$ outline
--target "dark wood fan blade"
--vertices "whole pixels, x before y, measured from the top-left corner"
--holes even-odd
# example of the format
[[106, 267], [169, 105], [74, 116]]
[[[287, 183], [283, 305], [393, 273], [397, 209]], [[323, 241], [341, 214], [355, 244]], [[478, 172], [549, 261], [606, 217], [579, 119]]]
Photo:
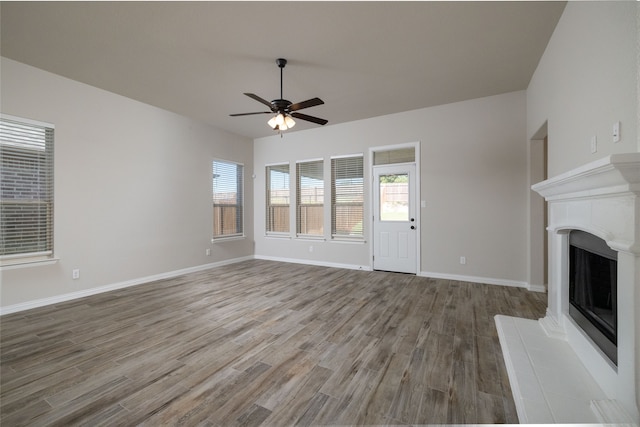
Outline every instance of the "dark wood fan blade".
[[289, 106], [289, 111], [296, 111], [302, 109], [311, 107], [324, 104], [324, 103], [321, 99], [316, 97], [308, 100], [293, 104]]
[[266, 111], [262, 112], [258, 112], [242, 113], [231, 114], [229, 115], [233, 117], [240, 116], [254, 115], [263, 114], [273, 114], [273, 112], [271, 111]]
[[312, 122], [317, 124], [324, 125], [328, 123], [328, 120], [323, 119], [308, 115], [300, 113], [294, 112], [290, 114], [292, 116], [299, 119]]
[[268, 101], [252, 93], [245, 93], [243, 94], [267, 106], [271, 108], [273, 107], [271, 103], [271, 102]]

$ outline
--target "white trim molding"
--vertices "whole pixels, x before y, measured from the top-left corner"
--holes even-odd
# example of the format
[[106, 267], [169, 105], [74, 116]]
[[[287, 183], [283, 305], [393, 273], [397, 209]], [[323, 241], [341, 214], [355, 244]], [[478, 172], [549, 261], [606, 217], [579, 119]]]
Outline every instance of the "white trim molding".
[[303, 259], [288, 258], [278, 257], [259, 255], [254, 256], [255, 259], [280, 262], [300, 264], [319, 266], [348, 269], [354, 270], [371, 271], [371, 267], [364, 265], [348, 264], [327, 262], [323, 261], [319, 261]]
[[182, 269], [158, 274], [129, 280], [79, 291], [25, 302], [4, 307], [0, 307], [0, 316], [45, 306], [69, 301], [89, 296], [138, 285], [200, 271], [253, 259], [253, 256], [237, 258]]
[[536, 286], [534, 287], [523, 281], [519, 281], [503, 279], [474, 276], [460, 275], [441, 273], [423, 271], [419, 271], [418, 276], [439, 279], [451, 280], [475, 283], [484, 284], [515, 287], [524, 288], [532, 291], [543, 292], [545, 291], [544, 285], [540, 288]]

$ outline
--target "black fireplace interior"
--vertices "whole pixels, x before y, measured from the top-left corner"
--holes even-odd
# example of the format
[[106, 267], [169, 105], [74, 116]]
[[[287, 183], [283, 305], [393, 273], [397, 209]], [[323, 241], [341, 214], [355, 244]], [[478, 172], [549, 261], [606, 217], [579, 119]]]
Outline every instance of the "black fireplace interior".
[[578, 230], [573, 230], [570, 234], [569, 241], [570, 245], [569, 264], [569, 298], [570, 302], [569, 313], [574, 320], [611, 361], [617, 365], [617, 252], [608, 247], [605, 241], [594, 235]]

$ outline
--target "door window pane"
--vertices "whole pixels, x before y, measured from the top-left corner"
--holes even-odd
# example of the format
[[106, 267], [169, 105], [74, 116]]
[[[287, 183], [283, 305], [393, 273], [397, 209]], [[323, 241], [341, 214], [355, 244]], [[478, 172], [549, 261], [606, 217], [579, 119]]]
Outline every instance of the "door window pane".
[[391, 174], [387, 175], [380, 175], [379, 179], [380, 221], [409, 221], [409, 180], [408, 174]]

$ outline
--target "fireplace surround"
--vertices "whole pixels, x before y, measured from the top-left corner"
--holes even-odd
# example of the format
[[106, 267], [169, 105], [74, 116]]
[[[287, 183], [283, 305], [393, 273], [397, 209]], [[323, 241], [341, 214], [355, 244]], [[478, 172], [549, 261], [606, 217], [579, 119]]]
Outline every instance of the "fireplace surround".
[[[549, 273], [548, 282], [548, 308], [545, 317], [537, 322], [497, 315], [496, 321], [520, 422], [626, 422], [638, 424], [640, 420], [640, 355], [636, 348], [640, 346], [640, 153], [623, 153], [610, 155], [532, 186], [548, 203]], [[570, 287], [571, 283], [570, 264], [571, 252], [570, 235], [572, 233], [593, 235], [604, 242], [607, 253], [614, 254], [617, 259], [615, 267], [616, 284], [615, 301], [608, 309], [616, 311], [616, 336], [617, 348], [614, 360], [602, 350], [571, 315]], [[576, 384], [566, 387], [557, 385], [566, 380], [557, 377], [565, 375]], [[571, 388], [578, 391], [579, 396], [568, 396], [562, 391]], [[557, 384], [551, 386], [544, 384], [546, 374], [547, 380]], [[572, 405], [577, 408], [572, 412], [566, 408]], [[542, 419], [536, 414], [546, 414]]]

